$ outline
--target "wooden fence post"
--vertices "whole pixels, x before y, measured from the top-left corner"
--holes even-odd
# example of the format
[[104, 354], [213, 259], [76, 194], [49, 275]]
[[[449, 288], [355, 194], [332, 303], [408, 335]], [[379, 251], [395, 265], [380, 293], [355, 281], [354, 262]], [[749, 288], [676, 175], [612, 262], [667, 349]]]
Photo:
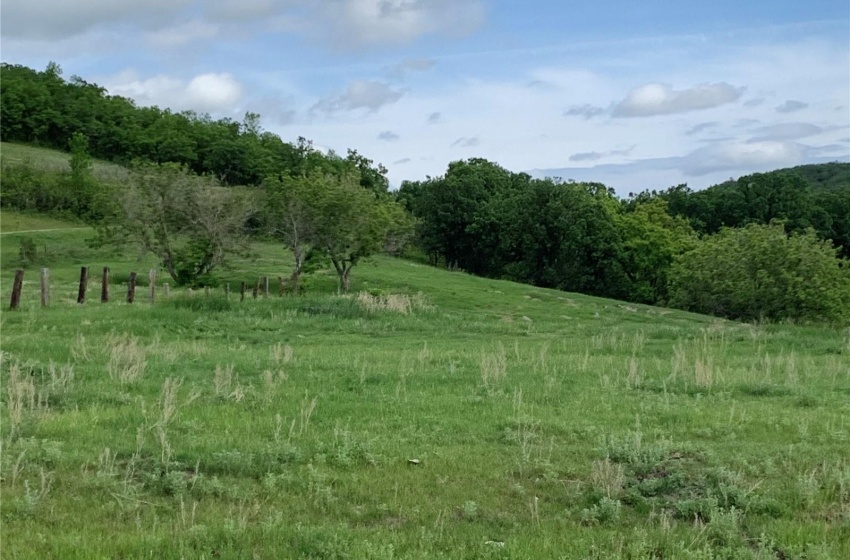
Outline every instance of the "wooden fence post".
[[155, 303], [155, 295], [156, 279], [157, 273], [156, 269], [150, 269], [149, 274], [149, 293], [150, 303], [153, 304]]
[[284, 280], [282, 276], [278, 276], [279, 288], [279, 295], [282, 296], [284, 295], [285, 288], [284, 284]]
[[260, 279], [258, 278], [257, 282], [254, 284], [252, 293], [253, 299], [257, 299], [259, 290], [260, 283]]
[[20, 304], [20, 299], [22, 288], [23, 279], [24, 273], [24, 269], [17, 269], [15, 275], [14, 279], [10, 305], [10, 310], [15, 310], [19, 308]]
[[132, 304], [135, 298], [136, 279], [137, 275], [136, 272], [131, 272], [129, 276], [128, 285], [127, 299], [127, 303]]
[[109, 299], [109, 295], [110, 271], [109, 267], [104, 267], [102, 272], [101, 293], [101, 303], [108, 303]]
[[41, 303], [42, 307], [47, 307], [49, 302], [49, 268], [41, 268], [41, 281], [40, 285], [41, 289]]
[[264, 298], [268, 298], [269, 294], [269, 277], [267, 276], [263, 276], [263, 294]]
[[88, 267], [81, 267], [80, 276], [77, 304], [84, 304], [85, 302], [88, 279]]
[[241, 282], [240, 291], [240, 301], [244, 301], [245, 297], [246, 289], [246, 284], [243, 280], [243, 282]]
[[225, 291], [226, 299], [228, 299], [229, 300], [231, 288], [230, 290], [230, 283], [226, 283], [225, 286]]
[[168, 282], [165, 282], [163, 286], [163, 293], [165, 298], [168, 299], [169, 297], [170, 287]]

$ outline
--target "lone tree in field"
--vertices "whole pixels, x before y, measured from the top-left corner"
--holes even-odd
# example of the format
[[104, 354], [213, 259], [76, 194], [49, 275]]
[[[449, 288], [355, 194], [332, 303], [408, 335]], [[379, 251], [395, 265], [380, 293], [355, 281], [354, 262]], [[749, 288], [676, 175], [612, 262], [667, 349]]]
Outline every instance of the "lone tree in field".
[[177, 284], [196, 284], [230, 256], [248, 250], [248, 240], [244, 225], [254, 209], [245, 193], [232, 189], [219, 187], [211, 179], [192, 175], [182, 168], [172, 164], [155, 165], [145, 164], [136, 167], [133, 171], [128, 185], [117, 192], [117, 212], [112, 224], [99, 228], [99, 238], [104, 241], [135, 243], [143, 252], [152, 252], [158, 256], [164, 268]]
[[340, 291], [350, 290], [351, 271], [361, 260], [382, 250], [390, 238], [403, 237], [412, 227], [409, 219], [402, 207], [388, 196], [363, 187], [358, 172], [350, 171], [340, 173], [316, 172], [296, 177], [283, 177], [266, 180], [265, 220], [273, 234], [278, 237], [293, 254], [294, 263], [291, 281], [295, 292], [308, 255], [312, 254], [327, 257], [338, 274]]
[[343, 175], [325, 183], [319, 191], [316, 230], [316, 247], [329, 258], [338, 275], [340, 290], [344, 292], [350, 290], [350, 272], [359, 261], [382, 250], [391, 234], [408, 227], [409, 222], [403, 208], [389, 197], [377, 194], [363, 187], [356, 173]]
[[290, 279], [292, 293], [298, 293], [300, 278], [303, 272], [306, 259], [316, 245], [317, 202], [315, 192], [322, 187], [313, 186], [329, 179], [323, 175], [307, 176], [303, 175], [296, 177], [285, 176], [267, 179], [263, 185], [265, 191], [264, 220], [273, 236], [282, 241], [284, 245], [293, 255], [293, 269]]

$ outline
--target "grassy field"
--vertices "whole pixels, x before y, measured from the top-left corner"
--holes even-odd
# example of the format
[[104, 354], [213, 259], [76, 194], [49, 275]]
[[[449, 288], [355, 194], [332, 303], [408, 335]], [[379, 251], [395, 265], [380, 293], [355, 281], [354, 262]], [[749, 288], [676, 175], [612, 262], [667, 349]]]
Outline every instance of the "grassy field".
[[[787, 325], [750, 325], [447, 272], [384, 256], [354, 269], [354, 295], [338, 297], [332, 274], [310, 277], [303, 297], [225, 298], [221, 285], [207, 295], [174, 289], [151, 305], [142, 287], [133, 306], [121, 302], [127, 274], [133, 269], [145, 278], [153, 260], [88, 250], [85, 230], [5, 233], [0, 242], [2, 293], [2, 558], [307, 558], [311, 559], [542, 558], [850, 558], [850, 333], [845, 330]], [[280, 247], [261, 245], [256, 259], [242, 261], [219, 273], [222, 284], [287, 274], [288, 262]], [[22, 310], [5, 312], [21, 240], [31, 238], [39, 249], [26, 271]], [[38, 305], [38, 268], [43, 265], [51, 268], [52, 300], [47, 310]], [[74, 304], [80, 265], [93, 267], [90, 302]], [[99, 303], [99, 269], [111, 266], [114, 303]]]
[[[24, 144], [5, 142], [0, 142], [0, 158], [3, 164], [19, 164], [28, 162], [38, 169], [45, 169], [59, 171], [70, 171], [70, 154], [65, 152], [47, 148], [41, 148]], [[93, 160], [92, 170], [95, 176], [102, 179], [111, 180], [124, 177], [127, 173], [124, 168], [116, 164], [100, 160]]]

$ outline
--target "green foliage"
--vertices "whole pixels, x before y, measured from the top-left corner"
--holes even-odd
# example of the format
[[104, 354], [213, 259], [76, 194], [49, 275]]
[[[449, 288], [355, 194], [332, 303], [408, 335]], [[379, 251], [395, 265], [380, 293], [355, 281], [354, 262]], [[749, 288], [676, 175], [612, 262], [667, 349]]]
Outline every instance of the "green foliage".
[[29, 237], [24, 237], [20, 239], [19, 261], [22, 266], [30, 266], [36, 263], [38, 255], [38, 248], [33, 238]]
[[213, 176], [224, 185], [260, 185], [267, 176], [296, 175], [317, 170], [340, 172], [343, 167], [359, 172], [361, 185], [377, 193], [387, 193], [386, 168], [351, 149], [347, 158], [323, 154], [313, 148], [311, 143], [301, 137], [295, 144], [283, 142], [278, 136], [262, 130], [258, 113], [246, 113], [242, 123], [226, 118], [214, 120], [208, 115], [187, 111], [177, 113], [156, 107], [137, 107], [132, 99], [109, 95], [105, 89], [75, 76], [65, 81], [57, 64], [52, 63], [42, 72], [22, 66], [3, 63], [0, 67], [0, 94], [3, 100], [0, 118], [0, 136], [6, 141], [22, 142], [64, 150], [81, 147], [82, 143], [74, 139], [76, 134], [86, 139], [86, 151], [97, 158], [124, 163], [139, 159], [159, 164], [174, 163], [185, 166], [197, 174]]
[[264, 184], [265, 197], [263, 219], [272, 234], [283, 242], [293, 255], [294, 265], [290, 280], [293, 291], [297, 291], [299, 278], [307, 263], [322, 256], [331, 261], [339, 277], [341, 291], [349, 290], [351, 269], [361, 260], [386, 248], [389, 242], [403, 246], [404, 240], [412, 226], [408, 216], [399, 204], [385, 194], [377, 193], [368, 184], [365, 188], [358, 172], [348, 172], [341, 175], [321, 172], [313, 172], [302, 176], [270, 178]]
[[634, 205], [631, 211], [619, 214], [617, 218], [619, 227], [623, 240], [620, 256], [623, 267], [632, 283], [628, 299], [644, 303], [666, 302], [669, 271], [676, 256], [694, 248], [698, 241], [695, 233], [687, 221], [680, 217], [671, 216], [667, 211], [667, 201], [656, 199]]
[[218, 188], [211, 180], [195, 176], [178, 166], [140, 164], [133, 171], [130, 184], [116, 193], [119, 210], [110, 221], [97, 224], [99, 242], [110, 244], [134, 243], [144, 252], [153, 252], [160, 260], [162, 265], [176, 283], [182, 285], [196, 285], [204, 283], [204, 278], [233, 255], [246, 252], [248, 240], [244, 229], [246, 220], [253, 212], [253, 205], [245, 194], [235, 190]]
[[699, 312], [746, 320], [778, 320], [785, 319], [846, 322], [850, 319], [850, 270], [846, 262], [837, 258], [835, 249], [827, 242], [818, 240], [812, 231], [788, 236], [781, 224], [767, 226], [752, 224], [744, 228], [723, 230], [718, 234], [707, 238], [694, 249], [678, 258], [671, 274], [670, 305]]
[[813, 226], [821, 238], [833, 240], [843, 257], [850, 257], [850, 182], [850, 164], [832, 163], [820, 165], [805, 166], [746, 176], [698, 191], [693, 191], [683, 184], [660, 192], [648, 191], [632, 196], [630, 205], [660, 197], [667, 201], [670, 214], [687, 218], [698, 233], [716, 234], [722, 227], [741, 227], [750, 223], [768, 224], [774, 220], [782, 220], [788, 232], [800, 232]]

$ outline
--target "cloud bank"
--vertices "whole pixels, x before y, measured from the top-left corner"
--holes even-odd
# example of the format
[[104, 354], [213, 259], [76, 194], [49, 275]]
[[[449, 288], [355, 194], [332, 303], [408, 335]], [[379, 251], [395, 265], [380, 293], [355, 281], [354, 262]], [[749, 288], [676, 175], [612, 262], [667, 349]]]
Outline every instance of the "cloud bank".
[[611, 114], [615, 117], [644, 117], [687, 112], [712, 108], [736, 101], [740, 98], [744, 91], [745, 87], [736, 87], [724, 82], [712, 84], [703, 84], [684, 90], [675, 90], [669, 85], [654, 83], [644, 85], [633, 90], [621, 101], [614, 106]]

